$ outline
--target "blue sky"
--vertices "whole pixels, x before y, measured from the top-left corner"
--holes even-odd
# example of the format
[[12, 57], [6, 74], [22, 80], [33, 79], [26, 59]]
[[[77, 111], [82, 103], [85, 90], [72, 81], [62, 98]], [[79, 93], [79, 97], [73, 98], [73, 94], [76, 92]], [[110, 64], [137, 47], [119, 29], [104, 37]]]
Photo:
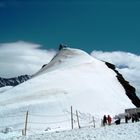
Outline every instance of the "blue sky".
[[43, 49], [57, 49], [59, 44], [62, 43], [68, 44], [71, 47], [80, 48], [88, 52], [92, 52], [93, 50], [112, 51], [122, 51], [131, 52], [140, 55], [140, 0], [0, 0], [0, 43], [4, 43], [13, 42], [21, 40], [34, 43], [41, 44]]

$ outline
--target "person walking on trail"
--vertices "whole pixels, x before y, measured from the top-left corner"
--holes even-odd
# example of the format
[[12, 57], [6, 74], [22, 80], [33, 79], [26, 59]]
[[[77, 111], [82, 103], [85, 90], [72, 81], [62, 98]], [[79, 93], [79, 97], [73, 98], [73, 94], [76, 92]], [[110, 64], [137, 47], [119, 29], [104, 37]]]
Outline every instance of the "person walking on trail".
[[108, 124], [109, 125], [111, 125], [112, 119], [109, 114], [107, 118]]
[[129, 118], [127, 113], [125, 116], [125, 123], [128, 123], [128, 120]]
[[132, 123], [134, 123], [135, 119], [135, 115], [133, 113], [131, 119], [132, 117]]
[[115, 122], [117, 126], [118, 125], [119, 125], [121, 121], [121, 118], [119, 116]]
[[107, 118], [105, 114], [103, 117], [103, 125], [104, 127], [107, 123]]

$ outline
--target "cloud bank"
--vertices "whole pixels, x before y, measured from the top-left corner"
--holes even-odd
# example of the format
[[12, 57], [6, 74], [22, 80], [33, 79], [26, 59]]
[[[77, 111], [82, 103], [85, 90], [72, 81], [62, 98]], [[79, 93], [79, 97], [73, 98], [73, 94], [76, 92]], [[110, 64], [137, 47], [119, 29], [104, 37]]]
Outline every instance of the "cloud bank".
[[140, 81], [140, 56], [138, 55], [132, 54], [132, 53], [116, 51], [114, 52], [109, 52], [97, 51], [93, 51], [91, 54], [92, 56], [97, 58], [98, 59], [109, 62], [115, 65], [116, 66], [118, 71], [123, 75], [126, 80], [130, 82], [130, 84], [136, 88], [137, 95], [138, 95], [140, 99], [140, 83], [139, 85]]
[[12, 43], [4, 43], [0, 44], [0, 77], [8, 78], [25, 74], [33, 74], [39, 70], [42, 66], [43, 65], [48, 63], [56, 53], [54, 50], [49, 50], [51, 51], [41, 49], [41, 45], [31, 43], [20, 41]]

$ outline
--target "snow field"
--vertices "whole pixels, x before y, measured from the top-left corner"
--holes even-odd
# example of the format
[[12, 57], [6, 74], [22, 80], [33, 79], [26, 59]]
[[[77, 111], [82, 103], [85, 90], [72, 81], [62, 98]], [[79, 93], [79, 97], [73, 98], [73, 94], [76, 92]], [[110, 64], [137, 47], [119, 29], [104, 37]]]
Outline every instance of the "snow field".
[[132, 123], [116, 125], [107, 126], [99, 128], [88, 127], [84, 128], [71, 130], [67, 131], [59, 131], [51, 133], [47, 133], [36, 135], [18, 137], [14, 137], [8, 140], [140, 140], [140, 122], [136, 122], [138, 123]]
[[[51, 111], [54, 114], [44, 114], [50, 109], [46, 108], [47, 109], [43, 108], [41, 111], [42, 105], [37, 104], [36, 107], [37, 108], [32, 110], [31, 106], [28, 112], [27, 129], [27, 133], [30, 134], [38, 133], [47, 131], [48, 132], [52, 132], [58, 130], [68, 130], [72, 128], [71, 123], [71, 111], [69, 107], [69, 110], [63, 110], [63, 114], [61, 111], [62, 108], [60, 106], [61, 105], [51, 104], [55, 106], [55, 109]], [[23, 129], [25, 128], [25, 124], [26, 112], [22, 110], [22, 111], [17, 113], [16, 110], [11, 110], [15, 112], [14, 113], [10, 112], [12, 113], [8, 112], [6, 115], [5, 113], [0, 115], [0, 132], [2, 133], [8, 128], [12, 128], [12, 132], [9, 133], [17, 133], [17, 135], [20, 135]], [[82, 127], [89, 126], [93, 125], [93, 117], [89, 114], [84, 113], [77, 111], [78, 113], [80, 125]], [[73, 109], [73, 124], [74, 128], [78, 128], [78, 123], [75, 109]], [[94, 118], [96, 127], [97, 127], [97, 123], [99, 126], [100, 120], [99, 118]], [[54, 107], [52, 106], [48, 106], [52, 109]], [[56, 107], [57, 105], [57, 109]], [[60, 107], [60, 109], [58, 108]], [[58, 111], [60, 110], [60, 112]], [[99, 123], [98, 121], [99, 119]], [[45, 113], [42, 113], [43, 112]], [[8, 136], [8, 133], [7, 134]]]
[[[86, 53], [80, 50], [67, 48], [61, 51], [55, 56], [51, 62], [34, 75], [34, 77], [27, 81], [23, 83], [0, 94], [0, 118], [3, 117], [0, 121], [1, 126], [5, 127], [5, 126], [9, 127], [15, 124], [23, 123], [19, 125], [14, 126], [12, 133], [4, 134], [0, 135], [0, 140], [5, 136], [10, 139], [11, 135], [17, 136], [21, 136], [21, 131], [24, 127], [25, 118], [25, 114], [27, 110], [29, 111], [28, 134], [38, 133], [38, 131], [44, 131], [48, 128], [47, 132], [52, 131], [68, 130], [71, 129], [70, 122], [70, 106], [74, 106], [74, 114], [77, 109], [80, 117], [80, 124], [83, 126], [89, 125], [89, 121], [90, 123], [93, 115], [98, 126], [101, 124], [101, 118], [105, 115], [111, 115], [111, 117], [120, 113], [123, 113], [126, 108], [133, 108], [135, 107], [125, 94], [125, 91], [121, 84], [118, 81], [116, 77], [116, 73], [107, 67], [104, 62], [98, 60], [90, 56]], [[10, 116], [19, 113], [22, 112], [22, 117], [16, 118], [18, 117], [7, 119], [6, 116]], [[86, 129], [74, 130], [78, 133], [82, 132], [88, 128], [84, 128]], [[57, 135], [60, 133], [47, 133], [48, 137], [51, 135]], [[48, 115], [54, 115], [58, 117], [41, 117]], [[56, 115], [62, 114], [64, 115], [61, 119]], [[74, 124], [77, 128], [77, 122], [74, 120], [76, 123]], [[74, 131], [72, 131], [72, 136], [74, 132], [74, 136], [76, 135]], [[57, 124], [53, 122], [63, 122]], [[89, 128], [89, 132], [94, 129]], [[67, 131], [64, 133], [70, 133], [71, 131]], [[19, 130], [18, 132], [14, 132], [14, 130]], [[101, 129], [105, 129], [110, 127], [106, 127]], [[69, 120], [66, 122], [62, 121]], [[90, 134], [88, 134], [91, 138]]]

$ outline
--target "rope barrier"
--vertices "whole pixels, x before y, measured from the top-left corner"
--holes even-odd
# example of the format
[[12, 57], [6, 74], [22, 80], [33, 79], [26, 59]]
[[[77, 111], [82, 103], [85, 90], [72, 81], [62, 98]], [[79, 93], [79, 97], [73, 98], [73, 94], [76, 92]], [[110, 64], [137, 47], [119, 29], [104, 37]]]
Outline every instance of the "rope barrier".
[[14, 131], [20, 131], [20, 132], [24, 129], [20, 128], [22, 129], [14, 129]]
[[36, 124], [54, 124], [66, 122], [71, 121], [69, 120], [62, 120], [64, 121], [51, 122], [46, 123], [38, 122], [29, 122], [27, 123]]
[[15, 126], [25, 124], [23, 123], [17, 123], [15, 124], [10, 124], [6, 126], [0, 126], [0, 128], [12, 127]]
[[[26, 135], [26, 132], [27, 130], [33, 133], [35, 133], [30, 129], [33, 127], [40, 125], [47, 125], [51, 130], [53, 126], [53, 125], [51, 127], [51, 124], [56, 124], [56, 128], [54, 129], [60, 128], [59, 124], [60, 124], [65, 123], [70, 124], [71, 120], [71, 117], [68, 115], [73, 115], [74, 117], [72, 121], [76, 127], [76, 123], [79, 123], [80, 120], [80, 124], [77, 124], [81, 127], [92, 126], [93, 121], [91, 121], [92, 119], [85, 120], [85, 115], [84, 118], [80, 112], [79, 120], [78, 117], [78, 110], [76, 114], [72, 112], [67, 111], [63, 114], [42, 114], [35, 112], [37, 113], [29, 112], [29, 114], [27, 110], [27, 112], [22, 111], [22, 114], [21, 112], [13, 114], [9, 114], [6, 116], [0, 116], [0, 119], [6, 119], [11, 118], [12, 121], [13, 117], [15, 119], [17, 118], [19, 120], [24, 122], [22, 122], [14, 124], [10, 124], [6, 126], [0, 126], [1, 130], [3, 128], [8, 128], [12, 127], [16, 129], [12, 131], [23, 131], [23, 134]], [[49, 121], [49, 119], [47, 120], [47, 118], [53, 118], [57, 118], [56, 121]], [[37, 129], [33, 128], [33, 130], [44, 131], [38, 128], [39, 129]], [[40, 117], [46, 118], [46, 119], [45, 119], [41, 121], [42, 118]], [[45, 120], [46, 120], [46, 122], [42, 122]], [[29, 127], [28, 129], [28, 125], [29, 123]], [[86, 117], [90, 118], [89, 116]], [[39, 118], [36, 118], [37, 116]], [[25, 127], [26, 125], [27, 127], [27, 128]], [[34, 116], [35, 118], [33, 118]], [[60, 118], [61, 116], [61, 120]]]
[[23, 115], [18, 115], [14, 116], [6, 116], [0, 117], [1, 118], [14, 118], [15, 116], [15, 118], [19, 117], [23, 117]]
[[58, 117], [67, 116], [63, 114], [55, 115], [46, 115], [34, 114], [30, 113], [28, 114], [32, 116], [45, 117]]

